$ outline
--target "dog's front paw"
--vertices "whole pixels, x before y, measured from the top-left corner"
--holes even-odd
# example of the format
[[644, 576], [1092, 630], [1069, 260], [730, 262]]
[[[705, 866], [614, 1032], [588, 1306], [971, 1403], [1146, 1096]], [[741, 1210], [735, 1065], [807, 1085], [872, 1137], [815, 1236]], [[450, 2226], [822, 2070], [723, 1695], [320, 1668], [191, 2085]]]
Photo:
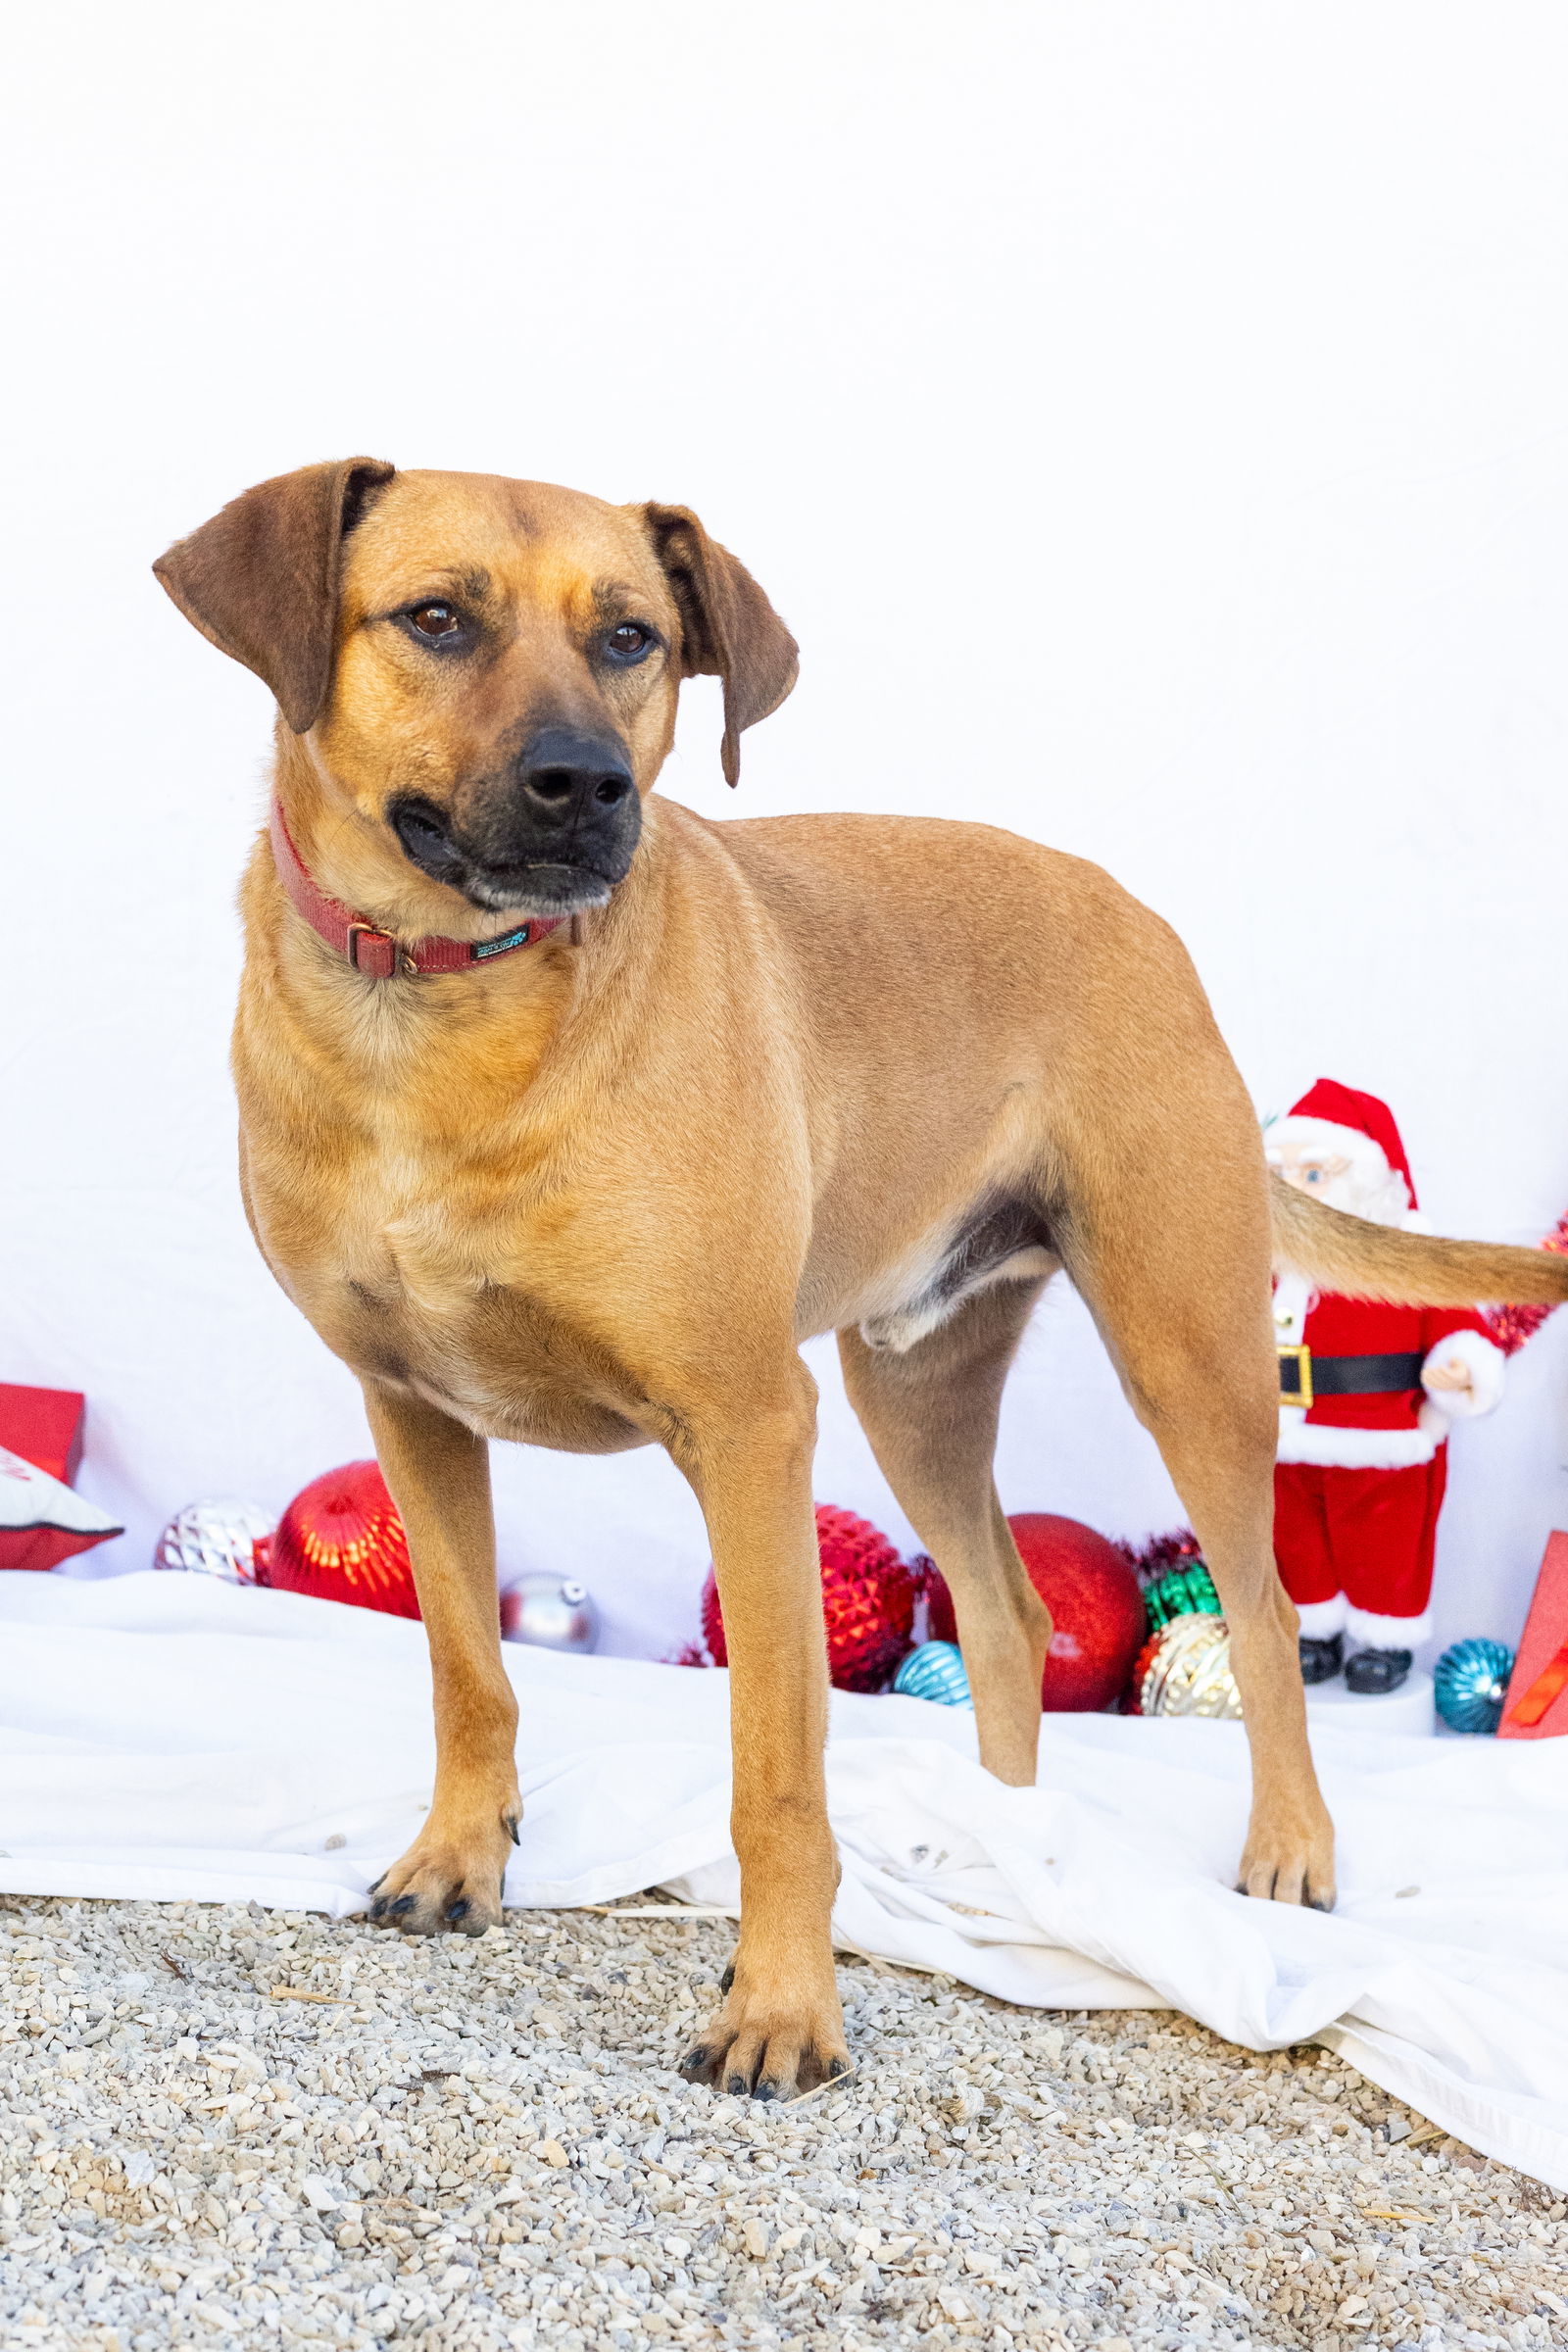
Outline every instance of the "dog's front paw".
[[725, 1979], [726, 2001], [680, 2061], [680, 2071], [690, 2080], [729, 2093], [754, 2094], [760, 2100], [791, 2099], [852, 2071], [839, 1998], [830, 1963], [813, 1985], [749, 1979], [739, 1957]]
[[371, 1922], [409, 1934], [426, 1935], [449, 1931], [476, 1936], [502, 1921], [502, 1890], [506, 1861], [516, 1838], [517, 1812], [514, 1809], [489, 1826], [447, 1832], [432, 1818], [412, 1847], [371, 1886], [368, 1916]]
[[1333, 1824], [1325, 1808], [1317, 1805], [1294, 1809], [1289, 1816], [1260, 1808], [1253, 1816], [1239, 1874], [1237, 1892], [1331, 1912], [1336, 1900]]

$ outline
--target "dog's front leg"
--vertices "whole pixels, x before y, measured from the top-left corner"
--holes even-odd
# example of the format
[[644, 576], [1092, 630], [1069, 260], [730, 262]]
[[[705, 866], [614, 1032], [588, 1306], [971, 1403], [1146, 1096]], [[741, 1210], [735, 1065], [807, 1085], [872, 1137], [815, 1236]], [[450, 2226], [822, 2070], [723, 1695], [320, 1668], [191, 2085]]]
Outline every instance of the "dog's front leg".
[[732, 1833], [741, 1872], [741, 1924], [724, 2001], [681, 2063], [688, 2077], [730, 2091], [786, 2099], [849, 2069], [829, 1929], [839, 1868], [827, 1817], [823, 1756], [827, 1716], [826, 1656], [810, 1477], [814, 1431], [814, 1390], [803, 1366], [788, 1402], [692, 1432], [677, 1453], [703, 1506], [714, 1559], [729, 1668], [733, 1771]]
[[367, 1381], [364, 1392], [378, 1459], [403, 1520], [430, 1652], [437, 1754], [433, 1799], [425, 1824], [412, 1846], [372, 1887], [371, 1919], [411, 1934], [452, 1929], [475, 1936], [501, 1921], [501, 1884], [520, 1814], [514, 1756], [517, 1706], [501, 1658], [487, 1444], [448, 1416], [406, 1395]]

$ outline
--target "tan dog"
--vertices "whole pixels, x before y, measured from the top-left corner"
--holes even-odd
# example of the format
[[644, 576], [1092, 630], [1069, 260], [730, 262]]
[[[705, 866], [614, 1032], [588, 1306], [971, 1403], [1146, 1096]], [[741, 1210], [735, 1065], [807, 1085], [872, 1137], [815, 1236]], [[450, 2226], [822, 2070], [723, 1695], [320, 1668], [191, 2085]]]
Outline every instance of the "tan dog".
[[[246, 1201], [258, 1243], [280, 1284], [361, 1380], [380, 1460], [407, 1526], [431, 1653], [440, 1764], [426, 1827], [380, 1883], [372, 1916], [409, 1931], [494, 1925], [517, 1815], [514, 1697], [499, 1655], [486, 1440], [500, 1437], [593, 1453], [660, 1442], [697, 1492], [715, 1557], [732, 1675], [734, 1815], [744, 1910], [727, 1999], [684, 2063], [693, 2078], [786, 2096], [847, 2064], [828, 1929], [838, 1868], [824, 1804], [825, 1667], [812, 1513], [813, 1386], [797, 1350], [807, 1335], [837, 1332], [850, 1396], [901, 1504], [953, 1586], [985, 1766], [1010, 1785], [1034, 1784], [1048, 1621], [1011, 1544], [990, 1469], [1004, 1377], [1043, 1283], [1066, 1266], [1188, 1507], [1229, 1616], [1253, 1762], [1253, 1805], [1240, 1880], [1249, 1894], [1329, 1905], [1333, 1836], [1308, 1754], [1294, 1623], [1270, 1555], [1277, 1384], [1270, 1321], [1270, 1194], [1255, 1118], [1180, 942], [1099, 869], [982, 825], [850, 816], [711, 824], [649, 793], [671, 742], [680, 678], [702, 670], [723, 679], [725, 773], [736, 780], [739, 735], [791, 690], [797, 647], [750, 575], [681, 508], [611, 506], [549, 486], [351, 461], [261, 484], [168, 553], [157, 574], [192, 622], [270, 684], [278, 702], [276, 853], [261, 840], [244, 890], [248, 952], [234, 1043]], [[1289, 1260], [1335, 1291], [1430, 1301], [1568, 1297], [1568, 1262], [1533, 1252], [1396, 1235], [1274, 1188], [1273, 1211]]]

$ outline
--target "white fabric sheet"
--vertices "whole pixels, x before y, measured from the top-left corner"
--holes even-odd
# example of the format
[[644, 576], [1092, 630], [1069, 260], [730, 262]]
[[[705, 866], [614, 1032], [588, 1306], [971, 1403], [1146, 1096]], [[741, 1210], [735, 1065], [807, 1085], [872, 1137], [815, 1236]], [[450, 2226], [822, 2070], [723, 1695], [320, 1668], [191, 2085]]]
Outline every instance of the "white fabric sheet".
[[[1046, 1719], [1038, 1788], [1004, 1788], [975, 1762], [973, 1716], [912, 1699], [835, 1697], [828, 1781], [845, 1873], [835, 1925], [846, 1944], [953, 1976], [1014, 2002], [1054, 2007], [1173, 2005], [1247, 2047], [1270, 2048], [1317, 2036], [1466, 2141], [1561, 2188], [1568, 2187], [1568, 1742], [1432, 1741], [1314, 1726], [1314, 1747], [1340, 1830], [1342, 1901], [1333, 1917], [1240, 1898], [1231, 1889], [1248, 1798], [1241, 1727], [1084, 1716]], [[0, 1889], [69, 1896], [230, 1899], [346, 1914], [413, 1836], [431, 1788], [428, 1668], [419, 1626], [297, 1596], [150, 1572], [98, 1585], [24, 1573], [0, 1577]], [[520, 1699], [524, 1838], [507, 1879], [509, 1904], [560, 1907], [614, 1899], [659, 1884], [700, 1902], [733, 1903], [737, 1877], [728, 1842], [727, 1676], [625, 1660], [564, 1657], [509, 1644], [505, 1655]]]

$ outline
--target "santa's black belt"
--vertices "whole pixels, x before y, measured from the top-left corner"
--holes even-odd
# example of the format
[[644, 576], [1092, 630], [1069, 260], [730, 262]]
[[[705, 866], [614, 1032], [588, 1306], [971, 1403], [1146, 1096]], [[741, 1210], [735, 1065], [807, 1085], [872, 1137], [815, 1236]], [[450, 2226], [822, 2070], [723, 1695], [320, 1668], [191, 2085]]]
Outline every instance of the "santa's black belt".
[[1327, 1356], [1313, 1353], [1307, 1347], [1282, 1347], [1278, 1348], [1281, 1401], [1308, 1407], [1318, 1398], [1331, 1396], [1370, 1395], [1406, 1392], [1419, 1387], [1424, 1358], [1420, 1350], [1383, 1354]]

